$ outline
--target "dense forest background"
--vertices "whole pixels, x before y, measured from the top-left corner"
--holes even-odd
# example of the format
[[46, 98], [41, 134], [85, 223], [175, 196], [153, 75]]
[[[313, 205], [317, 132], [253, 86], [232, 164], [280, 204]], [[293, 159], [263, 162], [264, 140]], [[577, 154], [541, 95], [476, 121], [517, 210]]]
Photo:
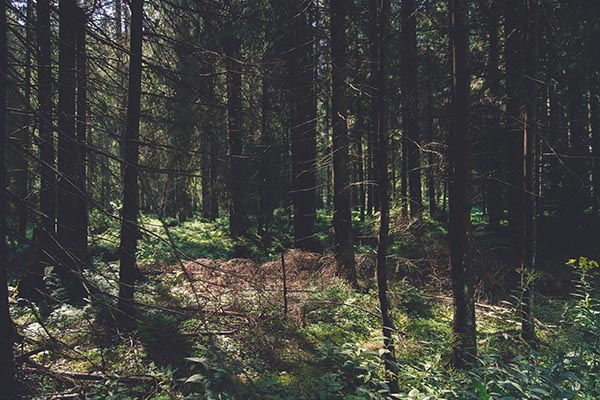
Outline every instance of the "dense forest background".
[[595, 277], [600, 259], [600, 3], [593, 0], [201, 0], [1, 0], [0, 5], [0, 398], [415, 399], [595, 399], [600, 397], [600, 308]]

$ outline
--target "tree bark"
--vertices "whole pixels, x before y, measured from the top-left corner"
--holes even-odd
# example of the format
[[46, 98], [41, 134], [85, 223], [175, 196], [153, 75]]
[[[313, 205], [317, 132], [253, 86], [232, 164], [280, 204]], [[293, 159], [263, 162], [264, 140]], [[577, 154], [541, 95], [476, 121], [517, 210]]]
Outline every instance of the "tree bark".
[[0, 5], [0, 386], [7, 399], [15, 397], [13, 341], [14, 332], [9, 310], [7, 273], [8, 265], [7, 252], [8, 248], [6, 238], [8, 231], [7, 223], [8, 201], [6, 188], [8, 183], [7, 172], [6, 150], [8, 143], [7, 119], [8, 59], [7, 24], [6, 7], [7, 2], [2, 1]]
[[[507, 174], [506, 178], [507, 184], [507, 205], [509, 217], [509, 221], [513, 235], [518, 243], [522, 227], [524, 211], [522, 201], [522, 185], [521, 178], [522, 174], [523, 134], [523, 123], [525, 108], [523, 89], [524, 67], [523, 41], [526, 41], [520, 16], [525, 15], [526, 11], [523, 6], [523, 0], [506, 0], [504, 12], [505, 24], [505, 62], [507, 101], [506, 106], [506, 158]], [[519, 248], [521, 244], [513, 245], [518, 260], [522, 259]]]
[[529, 0], [527, 6], [527, 40], [525, 44], [527, 57], [527, 77], [526, 114], [523, 135], [524, 146], [523, 163], [523, 194], [522, 201], [524, 208], [523, 234], [522, 238], [523, 248], [523, 257], [522, 268], [524, 276], [522, 316], [521, 336], [531, 344], [536, 339], [533, 313], [534, 297], [534, 278], [536, 259], [536, 232], [537, 160], [536, 151], [537, 147], [538, 111], [537, 113], [538, 104], [537, 69], [538, 62], [537, 57], [537, 4], [535, 0]]
[[456, 338], [453, 347], [452, 364], [458, 368], [465, 368], [476, 359], [477, 349], [474, 300], [473, 296], [470, 243], [470, 204], [468, 190], [470, 163], [469, 135], [470, 105], [469, 37], [468, 22], [468, 0], [450, 0], [453, 80], [452, 95], [453, 124], [449, 139], [449, 163], [450, 169], [449, 220], [450, 256], [451, 277], [454, 300], [454, 315], [453, 332]]
[[597, 75], [594, 80], [593, 89], [590, 93], [590, 107], [592, 154], [592, 182], [594, 198], [593, 199], [593, 206], [594, 214], [598, 215], [600, 211], [600, 112], [598, 95], [599, 96], [597, 77]]
[[56, 190], [55, 159], [55, 153], [52, 122], [52, 111], [53, 107], [52, 94], [51, 54], [50, 33], [50, 9], [48, 0], [39, 0], [36, 4], [37, 21], [36, 26], [37, 48], [38, 102], [38, 116], [37, 121], [39, 137], [38, 145], [39, 149], [40, 188], [39, 195], [39, 221], [37, 238], [38, 254], [35, 258], [37, 262], [32, 264], [19, 286], [19, 294], [24, 297], [36, 302], [42, 300], [46, 291], [44, 281], [45, 268], [54, 265], [55, 249]]
[[310, 24], [309, 14], [311, 1], [300, 1], [294, 13], [292, 23], [294, 32], [293, 49], [290, 53], [289, 66], [293, 107], [291, 134], [292, 177], [291, 185], [292, 189], [292, 201], [294, 209], [294, 246], [306, 250], [315, 250], [314, 240], [316, 213], [316, 158], [317, 154], [316, 131], [316, 120], [315, 75], [315, 59], [313, 53], [314, 33]]
[[503, 199], [502, 180], [503, 162], [501, 149], [502, 147], [502, 141], [501, 114], [499, 102], [502, 96], [501, 79], [499, 66], [500, 60], [500, 51], [498, 29], [498, 20], [500, 16], [497, 7], [497, 2], [493, 1], [490, 5], [488, 23], [488, 37], [489, 47], [487, 65], [487, 78], [491, 103], [489, 117], [486, 119], [487, 123], [486, 133], [491, 138], [486, 142], [490, 144], [486, 152], [488, 161], [487, 200], [490, 225], [498, 227], [502, 217], [504, 205]]
[[339, 274], [344, 277], [353, 285], [357, 284], [352, 233], [351, 206], [351, 195], [349, 183], [349, 173], [348, 169], [349, 161], [349, 142], [347, 122], [346, 89], [347, 68], [346, 61], [346, 40], [345, 36], [346, 16], [346, 0], [331, 0], [330, 7], [331, 53], [332, 67], [332, 116], [333, 138], [332, 142], [333, 150], [333, 201], [334, 205], [333, 218], [334, 240], [334, 250]]
[[87, 233], [82, 230], [83, 225], [79, 211], [82, 203], [85, 199], [85, 194], [80, 192], [79, 188], [80, 172], [79, 164], [80, 158], [80, 148], [77, 136], [76, 125], [76, 84], [77, 80], [76, 63], [77, 26], [79, 15], [79, 9], [75, 0], [60, 0], [59, 5], [59, 73], [58, 90], [59, 94], [58, 115], [58, 166], [59, 174], [57, 188], [58, 192], [57, 225], [57, 235], [60, 248], [59, 262], [57, 266], [57, 272], [66, 289], [71, 302], [81, 302], [87, 293], [83, 283], [81, 272], [86, 255], [85, 250], [82, 246], [82, 237], [87, 237]]
[[398, 393], [398, 366], [396, 362], [393, 334], [395, 329], [394, 323], [389, 314], [390, 305], [388, 298], [387, 256], [389, 237], [390, 189], [388, 169], [389, 160], [388, 153], [389, 142], [388, 121], [388, 110], [386, 87], [387, 83], [386, 68], [386, 55], [385, 40], [387, 36], [389, 20], [389, 0], [383, 0], [379, 14], [379, 61], [378, 92], [377, 102], [379, 111], [378, 132], [379, 183], [380, 215], [380, 221], [377, 252], [377, 277], [378, 295], [382, 318], [382, 328], [386, 353], [384, 354], [385, 366], [390, 393]]
[[416, 19], [417, 9], [415, 0], [404, 0], [401, 7], [402, 21], [402, 43], [403, 51], [401, 75], [402, 79], [402, 94], [403, 102], [402, 106], [403, 138], [403, 147], [406, 147], [406, 164], [408, 180], [410, 212], [411, 217], [419, 216], [422, 212], [422, 195], [420, 165], [420, 140], [418, 106], [418, 84]]
[[137, 241], [139, 236], [138, 219], [139, 210], [138, 157], [140, 116], [142, 63], [143, 11], [143, 0], [130, 0], [131, 18], [130, 50], [127, 109], [124, 162], [123, 203], [121, 216], [122, 222], [120, 236], [120, 262], [118, 316], [120, 324], [126, 327], [132, 326], [135, 315], [134, 296], [136, 269], [136, 259]]
[[226, 49], [227, 61], [227, 89], [228, 93], [227, 108], [228, 112], [227, 117], [228, 126], [229, 152], [229, 166], [230, 220], [229, 222], [231, 235], [235, 238], [245, 235], [244, 196], [244, 182], [242, 160], [243, 137], [242, 126], [242, 84], [241, 65], [237, 64], [240, 54], [240, 43], [238, 39], [232, 38], [228, 44]]
[[88, 254], [88, 209], [87, 186], [87, 107], [87, 68], [86, 35], [87, 17], [84, 9], [78, 8], [77, 32], [76, 47], [76, 64], [77, 96], [76, 101], [77, 105], [76, 124], [76, 133], [78, 148], [78, 163], [77, 186], [79, 199], [78, 204], [78, 232], [80, 232], [79, 245], [83, 262], [87, 264]]
[[369, 77], [369, 82], [371, 93], [370, 97], [371, 103], [369, 119], [370, 123], [370, 129], [368, 130], [367, 163], [367, 170], [369, 183], [368, 187], [367, 204], [367, 214], [371, 214], [379, 209], [379, 203], [378, 174], [379, 170], [377, 157], [379, 112], [377, 101], [377, 93], [379, 70], [379, 50], [380, 42], [378, 39], [378, 0], [369, 0], [368, 5], [368, 11], [369, 15], [368, 26], [369, 54], [370, 58], [369, 63], [370, 70]]

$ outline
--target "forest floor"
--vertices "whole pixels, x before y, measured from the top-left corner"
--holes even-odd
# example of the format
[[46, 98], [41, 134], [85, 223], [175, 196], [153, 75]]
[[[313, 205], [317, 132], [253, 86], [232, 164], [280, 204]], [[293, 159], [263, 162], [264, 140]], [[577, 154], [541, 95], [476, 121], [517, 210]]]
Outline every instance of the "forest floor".
[[[109, 222], [91, 221], [96, 228], [91, 245], [95, 267], [85, 272], [94, 293], [84, 307], [61, 304], [62, 289], [49, 278], [56, 305], [35, 306], [21, 299], [13, 299], [12, 312], [20, 342], [18, 357], [22, 391], [28, 398], [147, 399], [388, 399], [383, 373], [381, 324], [374, 278], [376, 220], [357, 225], [357, 264], [363, 289], [355, 290], [335, 276], [332, 254], [292, 251], [265, 253], [257, 236], [237, 243], [226, 235], [226, 221], [208, 222], [197, 219], [181, 224], [144, 217], [145, 234], [139, 250], [140, 279], [137, 288], [137, 330], [121, 331], [114, 322], [114, 300], [117, 293], [118, 263], [113, 261], [118, 229]], [[448, 281], [446, 229], [442, 222], [395, 219], [392, 231], [393, 243], [390, 253], [390, 291], [400, 390], [390, 398], [411, 399], [600, 399], [600, 385], [596, 377], [600, 369], [600, 304], [594, 294], [593, 264], [582, 259], [568, 266], [546, 253], [541, 258], [559, 262], [537, 276], [536, 321], [539, 343], [533, 348], [519, 339], [519, 277], [511, 266], [502, 233], [488, 229], [475, 213], [473, 237], [478, 300], [477, 307], [479, 363], [466, 373], [448, 368], [452, 339], [452, 302]], [[282, 219], [273, 233], [274, 249], [286, 247], [291, 239]], [[328, 220], [320, 220], [323, 242], [327, 242]]]

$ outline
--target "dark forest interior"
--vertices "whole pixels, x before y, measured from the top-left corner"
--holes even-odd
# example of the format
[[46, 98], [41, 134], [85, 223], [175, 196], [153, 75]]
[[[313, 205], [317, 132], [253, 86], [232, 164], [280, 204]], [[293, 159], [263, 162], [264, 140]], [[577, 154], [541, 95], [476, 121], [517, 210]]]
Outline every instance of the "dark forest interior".
[[295, 399], [299, 400], [438, 399], [600, 399], [600, 141], [600, 0], [0, 0], [0, 399]]

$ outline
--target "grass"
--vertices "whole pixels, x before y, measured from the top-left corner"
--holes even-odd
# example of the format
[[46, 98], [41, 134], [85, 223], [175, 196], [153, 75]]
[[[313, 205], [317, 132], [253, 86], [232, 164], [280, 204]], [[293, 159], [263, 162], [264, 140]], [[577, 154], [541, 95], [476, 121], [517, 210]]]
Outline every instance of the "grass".
[[[142, 397], [157, 399], [385, 399], [382, 357], [382, 343], [377, 294], [372, 281], [361, 293], [351, 288], [333, 275], [329, 257], [287, 253], [290, 313], [283, 315], [280, 275], [274, 249], [265, 252], [255, 238], [239, 243], [228, 237], [226, 220], [209, 221], [193, 220], [167, 228], [181, 254], [170, 248], [165, 228], [157, 218], [143, 216], [145, 232], [138, 255], [147, 274], [137, 287], [136, 298], [140, 304], [137, 331], [122, 332], [113, 324], [114, 298], [109, 295], [95, 297], [84, 309], [64, 305], [44, 312], [20, 300], [11, 306], [16, 329], [23, 339], [21, 352], [36, 351], [30, 358], [32, 362], [55, 370], [104, 375], [109, 379], [101, 384], [46, 378], [26, 387], [31, 398], [78, 390], [93, 399], [129, 399]], [[396, 356], [401, 370], [399, 399], [599, 399], [600, 391], [595, 382], [598, 370], [589, 328], [583, 329], [576, 313], [581, 311], [581, 297], [537, 295], [535, 312], [540, 343], [535, 350], [518, 339], [518, 310], [513, 296], [477, 306], [479, 362], [469, 373], [452, 370], [449, 366], [452, 343], [452, 307], [447, 282], [431, 279], [446, 274], [446, 225], [433, 220], [413, 225], [396, 218], [392, 226], [394, 261], [398, 251], [403, 257], [391, 281], [389, 293], [395, 326]], [[85, 274], [107, 293], [116, 294], [117, 265], [102, 260], [102, 252], [96, 251], [95, 268]], [[95, 250], [114, 251], [117, 246], [117, 226], [108, 225], [94, 230]], [[185, 260], [201, 259], [228, 260], [214, 263], [216, 274], [204, 267], [191, 272], [196, 295], [188, 278], [175, 262], [180, 256]], [[375, 218], [357, 227], [365, 253], [372, 253], [371, 239], [377, 227]], [[292, 240], [283, 213], [277, 215], [279, 227], [273, 233], [273, 243], [288, 244]], [[231, 260], [238, 246], [245, 246], [254, 260]], [[330, 239], [325, 214], [318, 218], [323, 245]], [[134, 383], [120, 381], [117, 377], [143, 375], [150, 380]], [[481, 221], [481, 237], [493, 242]], [[475, 253], [480, 263], [486, 250], [478, 247]], [[34, 381], [40, 371], [25, 376]]]

